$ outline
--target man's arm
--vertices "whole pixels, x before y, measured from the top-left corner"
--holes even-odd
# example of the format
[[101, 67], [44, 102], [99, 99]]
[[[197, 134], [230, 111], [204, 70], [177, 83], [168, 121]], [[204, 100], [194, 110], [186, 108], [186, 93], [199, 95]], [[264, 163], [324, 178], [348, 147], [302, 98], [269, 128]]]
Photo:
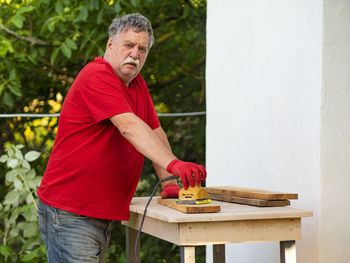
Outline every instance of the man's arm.
[[171, 151], [165, 135], [164, 131], [160, 130], [154, 131], [144, 122], [133, 113], [121, 113], [110, 118], [111, 122], [116, 126], [124, 138], [126, 138], [137, 150], [154, 163], [160, 173], [158, 176], [163, 177], [169, 176], [160, 170], [163, 169], [181, 178], [181, 182], [186, 190], [188, 187], [188, 182], [193, 188], [197, 182], [197, 185], [206, 180], [206, 171], [204, 167], [194, 163], [181, 161], [176, 158]]
[[[133, 113], [123, 113], [114, 116], [110, 118], [111, 122], [116, 126], [122, 135], [124, 137], [141, 153], [146, 157], [152, 161], [155, 166], [166, 171], [168, 164], [177, 158], [173, 154], [170, 149], [169, 143], [163, 143], [161, 138], [166, 135], [161, 135], [162, 132], [158, 130], [157, 132], [153, 131], [149, 126]], [[163, 177], [167, 177], [161, 173]]]
[[[171, 151], [171, 148], [167, 138], [166, 134], [162, 128], [160, 127], [153, 130], [163, 144], [164, 145], [165, 145], [168, 150]], [[160, 180], [167, 177], [171, 176], [172, 174], [169, 173], [164, 169], [159, 166], [155, 163], [153, 162], [155, 169]], [[162, 183], [162, 188], [163, 188], [168, 184], [177, 184], [177, 180], [173, 179], [175, 180], [170, 180]]]

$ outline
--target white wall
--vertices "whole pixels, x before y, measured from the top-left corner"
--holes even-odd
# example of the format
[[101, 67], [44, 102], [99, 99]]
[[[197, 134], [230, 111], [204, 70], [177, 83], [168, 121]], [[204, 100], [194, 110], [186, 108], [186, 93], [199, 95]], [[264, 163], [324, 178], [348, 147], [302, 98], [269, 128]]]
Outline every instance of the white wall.
[[326, 0], [324, 6], [324, 29], [323, 74], [322, 105], [321, 111], [322, 115], [321, 128], [321, 182], [322, 186], [320, 228], [320, 263], [337, 262], [350, 262], [350, 166], [350, 0]]
[[[322, 0], [208, 0], [207, 29], [207, 132], [206, 165], [208, 172], [207, 185], [230, 185], [293, 192], [299, 193], [299, 200], [291, 202], [293, 207], [303, 208], [314, 211], [314, 217], [303, 220], [303, 239], [297, 242], [298, 262], [303, 263], [318, 262], [318, 235], [321, 191], [320, 176], [320, 118], [322, 77]], [[267, 243], [236, 244], [227, 246], [227, 262], [248, 263], [268, 263], [279, 262], [278, 242]], [[207, 261], [211, 263], [211, 253], [208, 253]]]

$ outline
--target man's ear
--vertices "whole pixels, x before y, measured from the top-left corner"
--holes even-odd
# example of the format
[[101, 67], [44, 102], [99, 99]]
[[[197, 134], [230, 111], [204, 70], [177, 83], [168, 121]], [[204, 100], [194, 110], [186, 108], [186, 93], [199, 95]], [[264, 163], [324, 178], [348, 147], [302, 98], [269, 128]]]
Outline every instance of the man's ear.
[[113, 39], [111, 38], [109, 38], [106, 46], [107, 49], [111, 47], [112, 45], [112, 43]]

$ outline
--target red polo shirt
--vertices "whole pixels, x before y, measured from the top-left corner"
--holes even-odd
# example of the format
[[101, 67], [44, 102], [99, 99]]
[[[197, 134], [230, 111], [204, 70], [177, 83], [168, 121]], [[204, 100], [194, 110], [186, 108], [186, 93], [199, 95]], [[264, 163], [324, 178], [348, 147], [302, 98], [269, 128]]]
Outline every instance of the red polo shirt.
[[120, 133], [108, 118], [121, 113], [131, 112], [135, 114], [153, 129], [160, 126], [158, 118], [145, 82], [140, 74], [136, 76], [127, 88], [114, 72], [112, 68], [102, 57], [98, 57], [81, 70], [65, 98], [60, 116], [56, 140], [44, 175], [38, 191], [39, 198], [45, 203], [51, 206], [78, 214], [91, 217], [116, 220], [129, 220], [129, 205], [134, 194], [140, 177], [144, 158]]

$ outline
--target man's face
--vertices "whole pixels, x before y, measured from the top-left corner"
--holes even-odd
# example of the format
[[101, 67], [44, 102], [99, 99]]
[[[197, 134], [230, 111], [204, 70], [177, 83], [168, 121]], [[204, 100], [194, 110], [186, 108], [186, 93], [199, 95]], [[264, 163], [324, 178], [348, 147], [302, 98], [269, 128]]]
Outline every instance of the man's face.
[[109, 38], [106, 51], [104, 58], [112, 67], [117, 75], [122, 81], [123, 83], [127, 85], [135, 78], [142, 68], [145, 62], [148, 53], [149, 37], [147, 32], [136, 32], [132, 28], [122, 31], [116, 39]]

